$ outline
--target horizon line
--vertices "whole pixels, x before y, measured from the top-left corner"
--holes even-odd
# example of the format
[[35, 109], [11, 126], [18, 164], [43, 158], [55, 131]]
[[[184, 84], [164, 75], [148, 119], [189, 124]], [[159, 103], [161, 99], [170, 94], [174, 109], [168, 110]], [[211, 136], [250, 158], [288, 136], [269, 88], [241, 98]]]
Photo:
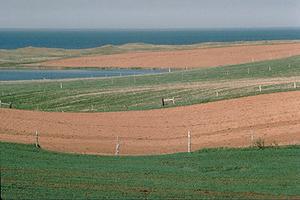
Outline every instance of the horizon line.
[[215, 30], [234, 29], [288, 29], [286, 28], [293, 29], [300, 29], [300, 26], [268, 26], [252, 27], [248, 26], [250, 27], [200, 27], [173, 27], [159, 28], [155, 27], [151, 28], [118, 28], [110, 27], [112, 28], [107, 27], [103, 28], [88, 28], [86, 27], [82, 28], [74, 27], [66, 28], [60, 27], [62, 28], [46, 27], [0, 27], [0, 30]]

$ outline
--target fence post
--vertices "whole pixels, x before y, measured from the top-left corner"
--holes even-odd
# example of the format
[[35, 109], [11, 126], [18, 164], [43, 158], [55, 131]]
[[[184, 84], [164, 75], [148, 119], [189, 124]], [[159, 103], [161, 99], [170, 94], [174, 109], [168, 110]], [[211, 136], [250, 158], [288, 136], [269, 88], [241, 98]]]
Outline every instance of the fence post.
[[119, 138], [117, 135], [117, 142], [116, 146], [115, 155], [118, 156], [120, 152], [120, 147]]
[[254, 135], [252, 130], [251, 133], [251, 146], [254, 146]]
[[164, 98], [161, 99], [162, 103], [162, 107], [163, 106], [165, 105]]
[[39, 141], [39, 135], [37, 130], [35, 133], [36, 139], [35, 144], [36, 148], [40, 148]]
[[[296, 90], [297, 86], [296, 82], [294, 82], [294, 83], [294, 87]], [[0, 102], [1, 104], [1, 100]]]
[[191, 151], [191, 131], [188, 131], [188, 153], [192, 152]]
[[0, 102], [0, 109], [2, 105], [1, 99]]
[[247, 73], [250, 74], [250, 68], [248, 68]]
[[219, 97], [219, 93], [220, 92], [216, 91], [216, 97]]
[[60, 87], [62, 90], [63, 86], [63, 83], [60, 83]]
[[259, 92], [262, 92], [262, 87], [263, 86], [259, 85]]
[[272, 70], [270, 65], [269, 67], [269, 71], [271, 71]]

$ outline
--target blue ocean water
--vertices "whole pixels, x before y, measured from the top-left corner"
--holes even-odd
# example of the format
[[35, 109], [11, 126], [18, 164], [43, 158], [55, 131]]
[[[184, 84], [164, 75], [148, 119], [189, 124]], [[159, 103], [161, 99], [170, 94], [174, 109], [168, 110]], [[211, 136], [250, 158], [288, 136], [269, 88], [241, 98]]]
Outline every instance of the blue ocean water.
[[23, 80], [29, 80], [52, 79], [57, 79], [78, 78], [82, 78], [101, 77], [124, 76], [132, 75], [160, 73], [164, 71], [162, 70], [140, 69], [104, 69], [86, 70], [82, 69], [78, 70], [23, 70], [19, 69], [17, 70], [0, 70], [0, 81]]
[[13, 49], [31, 46], [37, 47], [60, 48], [73, 49], [92, 48], [110, 44], [119, 45], [129, 43], [169, 44], [177, 45], [186, 44], [191, 44], [207, 42], [223, 42], [246, 41], [273, 40], [300, 40], [300, 28], [266, 28], [264, 29], [198, 29], [185, 29], [150, 30], [45, 30], [36, 30], [0, 29], [0, 49]]

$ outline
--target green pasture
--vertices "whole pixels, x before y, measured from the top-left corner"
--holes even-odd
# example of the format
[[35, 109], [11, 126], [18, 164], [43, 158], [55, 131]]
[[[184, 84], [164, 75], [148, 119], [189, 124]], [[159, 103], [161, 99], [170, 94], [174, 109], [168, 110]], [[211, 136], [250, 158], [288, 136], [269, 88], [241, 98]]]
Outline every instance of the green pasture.
[[8, 199], [300, 199], [300, 146], [272, 147], [261, 149], [254, 148], [236, 149], [208, 149], [190, 153], [181, 153], [169, 155], [129, 157], [97, 156], [56, 153], [38, 149], [31, 145], [14, 144], [0, 142], [1, 160], [1, 199]]
[[[177, 71], [166, 73], [151, 75], [141, 75], [122, 77], [71, 80], [40, 81], [0, 82], [0, 100], [5, 103], [13, 102], [13, 108], [22, 109], [50, 111], [89, 112], [140, 110], [161, 108], [161, 98], [170, 98], [175, 97], [176, 101], [175, 105], [170, 104], [165, 107], [179, 106], [195, 104], [220, 100], [267, 93], [287, 91], [299, 90], [300, 86], [300, 56], [296, 56], [284, 59], [229, 66], [200, 69]], [[261, 81], [268, 81], [268, 84], [262, 84], [262, 92], [259, 91], [259, 86]], [[294, 82], [296, 82], [297, 88], [294, 88]], [[279, 81], [284, 79], [284, 83]], [[63, 88], [59, 87], [62, 83]]]

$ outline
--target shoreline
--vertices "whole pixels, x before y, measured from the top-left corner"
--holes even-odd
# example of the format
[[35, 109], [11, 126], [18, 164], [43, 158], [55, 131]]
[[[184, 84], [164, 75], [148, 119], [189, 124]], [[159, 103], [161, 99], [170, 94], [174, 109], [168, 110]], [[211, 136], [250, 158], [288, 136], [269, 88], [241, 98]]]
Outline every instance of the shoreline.
[[121, 44], [120, 45], [108, 44], [98, 46], [89, 48], [66, 48], [48, 47], [26, 46], [25, 47], [9, 49], [5, 48], [0, 48], [0, 51], [14, 51], [18, 50], [35, 49], [51, 50], [55, 50], [74, 51], [91, 50], [108, 47], [120, 47], [141, 46], [152, 47], [173, 48], [186, 48], [190, 49], [197, 48], [211, 48], [228, 46], [243, 45], [250, 45], [277, 44], [281, 44], [300, 43], [300, 39], [296, 39], [294, 40], [254, 40], [256, 41], [248, 40], [242, 40], [227, 42], [199, 42], [191, 44], [158, 44], [150, 43], [136, 42]]

